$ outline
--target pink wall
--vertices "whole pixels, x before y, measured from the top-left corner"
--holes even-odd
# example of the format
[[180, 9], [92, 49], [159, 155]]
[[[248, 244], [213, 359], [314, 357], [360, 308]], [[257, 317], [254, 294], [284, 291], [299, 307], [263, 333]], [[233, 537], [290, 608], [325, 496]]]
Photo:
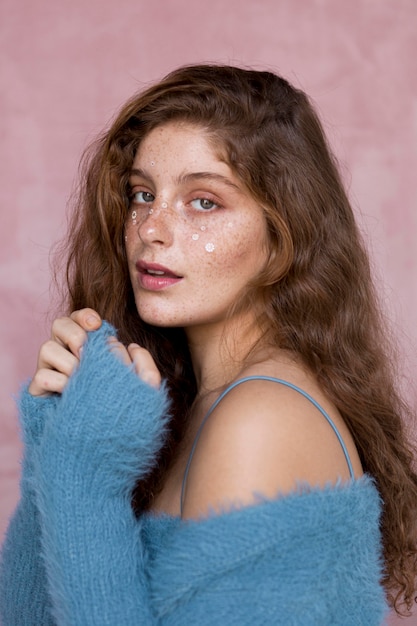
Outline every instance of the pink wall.
[[[1, 78], [0, 159], [0, 296], [1, 332], [0, 375], [0, 537], [17, 497], [19, 447], [13, 396], [21, 380], [33, 373], [38, 345], [47, 333], [49, 268], [48, 249], [63, 231], [65, 210], [81, 150], [132, 92], [181, 64], [204, 61], [232, 62], [277, 70], [308, 91], [317, 104], [343, 168], [353, 201], [368, 236], [383, 294], [398, 331], [409, 378], [415, 379], [417, 332], [417, 181], [417, 74], [414, 67], [417, 56], [417, 3], [413, 0], [209, 0], [117, 0], [2, 0], [0, 7], [0, 74]], [[409, 391], [411, 401], [416, 401], [416, 391]]]

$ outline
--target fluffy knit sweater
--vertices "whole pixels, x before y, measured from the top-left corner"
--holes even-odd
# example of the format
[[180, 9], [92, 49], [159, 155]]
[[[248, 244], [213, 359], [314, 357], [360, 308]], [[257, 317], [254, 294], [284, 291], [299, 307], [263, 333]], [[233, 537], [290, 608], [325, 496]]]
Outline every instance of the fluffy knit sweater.
[[108, 349], [106, 338], [115, 331], [106, 322], [98, 332], [90, 333], [77, 371], [72, 375], [62, 396], [32, 397], [24, 387], [20, 397], [21, 424], [25, 446], [21, 483], [21, 500], [10, 523], [2, 549], [0, 579], [0, 611], [3, 626], [113, 626], [228, 625], [276, 624], [288, 626], [381, 625], [387, 606], [381, 589], [380, 500], [372, 480], [368, 477], [324, 489], [302, 489], [274, 500], [263, 499], [251, 506], [211, 516], [201, 521], [183, 521], [175, 517], [144, 514], [137, 519], [132, 512], [130, 497], [135, 481], [150, 471], [166, 434], [169, 410], [166, 389], [155, 390], [143, 382]]

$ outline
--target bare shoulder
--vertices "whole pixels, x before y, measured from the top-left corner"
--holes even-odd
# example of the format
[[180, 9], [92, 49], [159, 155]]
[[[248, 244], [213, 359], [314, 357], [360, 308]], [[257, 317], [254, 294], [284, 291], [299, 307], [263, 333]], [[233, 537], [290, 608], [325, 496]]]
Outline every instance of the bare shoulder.
[[[340, 478], [349, 480], [349, 469], [340, 443], [329, 423], [314, 404], [296, 389], [273, 381], [255, 378], [247, 380], [231, 389], [219, 403], [205, 423], [196, 447], [188, 475], [182, 516], [195, 518], [204, 515], [211, 510], [223, 510], [233, 506], [243, 506], [254, 502], [257, 494], [272, 497], [290, 492], [300, 481], [315, 486], [323, 486]], [[360, 475], [362, 471], [357, 452], [349, 432], [337, 411], [325, 397], [311, 379], [295, 369], [288, 382], [309, 394], [329, 413], [344, 441], [350, 455], [356, 475]], [[257, 376], [256, 370], [245, 372], [245, 376]], [[265, 375], [277, 378], [267, 366]]]

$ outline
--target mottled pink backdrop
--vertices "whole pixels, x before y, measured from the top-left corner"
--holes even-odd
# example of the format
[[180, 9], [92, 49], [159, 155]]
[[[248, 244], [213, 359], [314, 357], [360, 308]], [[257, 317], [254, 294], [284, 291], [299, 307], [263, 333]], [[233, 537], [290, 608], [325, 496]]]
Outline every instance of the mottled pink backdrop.
[[[369, 241], [382, 294], [400, 342], [405, 371], [411, 381], [415, 380], [417, 332], [417, 204], [417, 2], [411, 0], [154, 0], [0, 0], [0, 72], [1, 82], [0, 157], [0, 310], [1, 314], [0, 393], [0, 537], [17, 497], [20, 453], [13, 397], [21, 382], [33, 373], [38, 346], [48, 333], [49, 291], [50, 274], [48, 256], [50, 247], [64, 231], [66, 203], [72, 188], [80, 154], [90, 139], [103, 127], [121, 103], [136, 90], [181, 64], [208, 61], [235, 63], [276, 70], [307, 91], [316, 102], [331, 141], [340, 160], [351, 197]], [[412, 402], [417, 402], [409, 381], [405, 386]]]

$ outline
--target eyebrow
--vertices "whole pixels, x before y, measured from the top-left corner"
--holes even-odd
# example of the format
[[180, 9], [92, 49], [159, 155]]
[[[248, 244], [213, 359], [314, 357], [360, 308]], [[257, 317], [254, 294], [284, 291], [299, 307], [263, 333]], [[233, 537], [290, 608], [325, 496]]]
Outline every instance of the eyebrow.
[[[228, 178], [220, 174], [212, 172], [190, 172], [178, 176], [176, 180], [177, 183], [184, 183], [201, 180], [204, 180], [216, 182], [224, 184], [242, 193], [241, 187], [240, 187]], [[153, 177], [145, 170], [139, 169], [131, 169], [131, 176], [136, 176], [150, 181]]]

